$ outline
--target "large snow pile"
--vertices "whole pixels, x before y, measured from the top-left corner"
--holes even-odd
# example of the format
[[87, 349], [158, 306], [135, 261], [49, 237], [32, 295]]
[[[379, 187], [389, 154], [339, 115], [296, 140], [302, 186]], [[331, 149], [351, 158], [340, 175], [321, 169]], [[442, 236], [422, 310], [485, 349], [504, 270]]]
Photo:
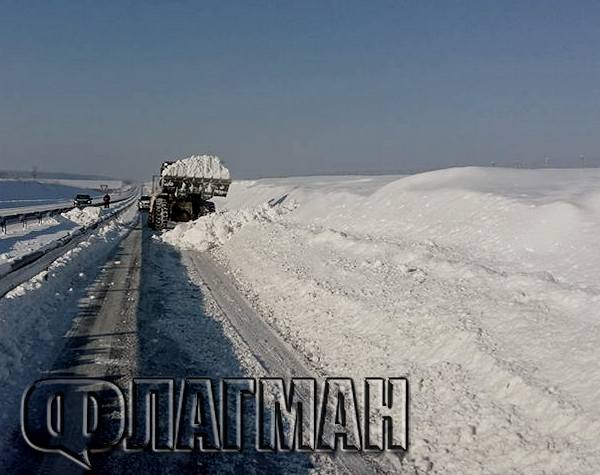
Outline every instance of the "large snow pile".
[[[519, 170], [468, 168], [444, 170], [407, 177], [312, 177], [234, 182], [224, 205], [232, 211], [179, 229], [182, 239], [172, 239], [176, 244], [204, 249], [207, 241], [220, 243], [209, 251], [233, 271], [239, 284], [264, 317], [323, 374], [358, 378], [407, 375], [411, 388], [410, 416], [411, 448], [401, 463], [407, 473], [594, 473], [600, 465], [600, 404], [600, 301], [598, 237], [600, 233], [600, 170]], [[238, 211], [270, 201], [275, 204], [294, 200], [300, 206], [274, 220], [254, 220], [223, 237], [214, 237], [208, 223], [237, 216]]]
[[98, 221], [102, 213], [102, 209], [99, 207], [86, 207], [82, 209], [75, 208], [67, 212], [62, 214], [62, 216], [80, 225], [87, 226], [93, 224]]
[[162, 170], [162, 176], [190, 177], [219, 179], [230, 179], [230, 171], [224, 166], [219, 157], [211, 155], [195, 155], [188, 158], [178, 160], [169, 165]]
[[1, 267], [2, 261], [10, 261], [40, 249], [63, 237], [76, 227], [75, 223], [61, 218], [60, 219], [45, 217], [40, 225], [35, 221], [28, 224], [27, 228], [23, 228], [19, 223], [9, 226], [7, 234], [0, 233], [0, 275], [4, 274]]
[[223, 244], [245, 225], [251, 222], [271, 222], [294, 208], [294, 204], [274, 205], [265, 203], [254, 208], [247, 208], [216, 213], [201, 217], [194, 222], [178, 224], [174, 229], [163, 234], [162, 239], [166, 242], [182, 248], [203, 251]]

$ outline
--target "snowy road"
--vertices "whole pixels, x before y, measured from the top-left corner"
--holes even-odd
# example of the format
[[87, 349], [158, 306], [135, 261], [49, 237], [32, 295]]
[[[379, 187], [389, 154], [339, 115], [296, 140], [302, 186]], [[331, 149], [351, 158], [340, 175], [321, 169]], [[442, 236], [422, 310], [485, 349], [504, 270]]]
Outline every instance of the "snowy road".
[[[39, 376], [95, 377], [109, 379], [124, 389], [133, 377], [166, 377], [178, 379], [186, 377], [224, 377], [274, 375], [283, 377], [289, 374], [302, 375], [310, 374], [304, 363], [259, 319], [215, 262], [209, 256], [191, 252], [181, 253], [151, 236], [151, 231], [137, 220], [103, 266], [93, 284], [88, 287], [79, 303], [79, 309], [68, 331], [58, 344], [60, 349], [54, 359]], [[116, 450], [106, 454], [95, 454], [90, 458], [95, 471], [118, 473], [143, 470], [147, 473], [164, 473], [201, 470], [214, 473], [326, 473], [375, 471], [359, 457], [345, 454], [336, 461], [324, 455], [288, 454], [275, 455], [256, 452], [250, 440], [243, 454], [172, 454], [126, 453]], [[42, 455], [29, 448], [14, 428], [10, 454], [2, 463], [13, 473], [73, 473], [78, 467], [66, 458], [54, 454]]]
[[[176, 378], [206, 376], [217, 379], [234, 376], [334, 375], [354, 378], [407, 376], [410, 382], [410, 449], [402, 460], [390, 452], [376, 459], [376, 467], [412, 473], [596, 473], [600, 458], [597, 442], [600, 341], [597, 237], [600, 229], [600, 171], [548, 170], [541, 171], [457, 169], [399, 178], [373, 177], [274, 179], [235, 183], [220, 212], [155, 236], [138, 224], [128, 233], [136, 209], [77, 248], [77, 253], [0, 299], [0, 418], [5, 427], [18, 427], [18, 398], [27, 385], [52, 369], [85, 372], [91, 367], [122, 382], [134, 375]], [[152, 473], [180, 470], [260, 473], [265, 467], [274, 473], [372, 472], [369, 458], [344, 457], [341, 461], [321, 455], [271, 456], [249, 452], [239, 455], [125, 454], [115, 451], [106, 456], [93, 455], [93, 466], [119, 473], [135, 467]], [[33, 463], [35, 455], [14, 447], [17, 434], [3, 447], [5, 460], [16, 460], [15, 450]], [[81, 361], [75, 359], [66, 334], [85, 338]], [[90, 307], [98, 328], [75, 324], [89, 320]], [[23, 470], [44, 471], [44, 463]]]
[[[233, 282], [208, 253], [199, 253], [191, 251], [187, 253], [194, 269], [211, 292], [212, 296], [246, 346], [265, 371], [267, 376], [288, 379], [294, 377], [316, 377], [315, 372], [311, 370], [301, 356], [291, 348], [256, 313], [239, 291]], [[339, 453], [336, 462], [342, 469], [350, 473], [375, 473], [378, 468], [374, 461], [370, 461], [364, 456], [351, 453]]]
[[220, 209], [228, 210], [190, 224], [180, 224], [162, 238], [182, 250], [209, 250], [232, 278], [265, 322], [322, 374], [341, 374], [355, 378], [405, 375], [411, 383], [410, 448], [400, 467], [407, 473], [595, 473], [600, 463], [597, 436], [600, 426], [598, 406], [600, 343], [597, 235], [600, 231], [600, 173], [596, 170], [524, 170], [469, 168], [443, 170], [406, 177], [301, 177], [234, 182]]

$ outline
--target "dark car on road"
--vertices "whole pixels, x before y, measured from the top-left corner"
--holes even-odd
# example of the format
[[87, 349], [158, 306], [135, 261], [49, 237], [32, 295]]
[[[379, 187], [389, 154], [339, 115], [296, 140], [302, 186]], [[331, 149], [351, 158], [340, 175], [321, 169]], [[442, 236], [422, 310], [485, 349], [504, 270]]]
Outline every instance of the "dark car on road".
[[90, 195], [86, 194], [77, 194], [73, 201], [74, 205], [78, 207], [79, 208], [81, 208], [92, 205], [92, 199]]

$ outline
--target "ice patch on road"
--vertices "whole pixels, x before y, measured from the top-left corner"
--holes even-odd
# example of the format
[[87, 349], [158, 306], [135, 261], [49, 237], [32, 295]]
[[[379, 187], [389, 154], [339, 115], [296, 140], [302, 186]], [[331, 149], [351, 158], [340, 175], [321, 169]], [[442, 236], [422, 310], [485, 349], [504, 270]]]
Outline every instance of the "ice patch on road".
[[91, 225], [98, 221], [102, 213], [102, 209], [99, 207], [88, 207], [81, 209], [75, 208], [67, 212], [62, 214], [62, 216], [80, 225], [87, 226]]
[[286, 214], [296, 208], [297, 204], [292, 202], [275, 205], [265, 203], [258, 207], [218, 212], [200, 218], [192, 222], [179, 224], [174, 229], [163, 234], [162, 240], [179, 248], [203, 251], [222, 245], [243, 227], [252, 222], [259, 223], [271, 222], [277, 220], [279, 216]]

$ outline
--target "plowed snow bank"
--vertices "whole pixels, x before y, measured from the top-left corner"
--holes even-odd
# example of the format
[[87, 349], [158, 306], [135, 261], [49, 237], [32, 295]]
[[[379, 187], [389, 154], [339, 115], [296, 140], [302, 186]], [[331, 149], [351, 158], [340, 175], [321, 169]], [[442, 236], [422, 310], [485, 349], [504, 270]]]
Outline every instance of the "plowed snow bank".
[[294, 204], [278, 205], [273, 206], [266, 203], [258, 207], [220, 212], [202, 217], [194, 222], [179, 224], [174, 229], [163, 234], [162, 239], [166, 242], [183, 248], [204, 251], [216, 246], [223, 244], [245, 225], [251, 222], [271, 222], [294, 208]]
[[102, 209], [99, 207], [87, 207], [82, 209], [75, 208], [67, 212], [62, 214], [62, 216], [80, 225], [87, 226], [92, 224], [96, 222], [100, 217], [102, 213]]
[[[406, 177], [311, 177], [234, 182], [224, 205], [231, 210], [199, 224], [197, 236], [184, 226], [175, 231], [185, 237], [170, 242], [199, 249], [211, 248], [213, 255], [230, 268], [241, 288], [266, 320], [322, 373], [356, 378], [406, 375], [411, 385], [411, 448], [402, 462], [390, 458], [389, 465], [407, 473], [595, 473], [600, 465], [600, 406], [597, 399], [600, 392], [600, 298], [598, 237], [600, 233], [600, 170], [521, 170], [469, 168], [445, 170]], [[293, 201], [299, 207], [274, 219], [237, 219], [249, 207]], [[223, 233], [211, 231], [212, 220], [230, 220]]]

